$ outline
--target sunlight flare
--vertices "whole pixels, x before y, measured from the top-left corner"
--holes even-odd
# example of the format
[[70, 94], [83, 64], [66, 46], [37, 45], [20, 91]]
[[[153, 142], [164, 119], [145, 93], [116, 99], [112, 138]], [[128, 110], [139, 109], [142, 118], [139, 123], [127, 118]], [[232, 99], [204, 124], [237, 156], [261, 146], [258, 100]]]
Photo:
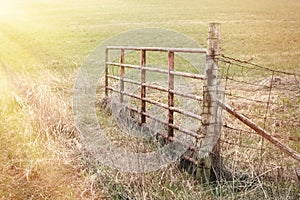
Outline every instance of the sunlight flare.
[[0, 0], [0, 15], [1, 17], [5, 16], [4, 17], [13, 13], [14, 7], [15, 2], [14, 1]]

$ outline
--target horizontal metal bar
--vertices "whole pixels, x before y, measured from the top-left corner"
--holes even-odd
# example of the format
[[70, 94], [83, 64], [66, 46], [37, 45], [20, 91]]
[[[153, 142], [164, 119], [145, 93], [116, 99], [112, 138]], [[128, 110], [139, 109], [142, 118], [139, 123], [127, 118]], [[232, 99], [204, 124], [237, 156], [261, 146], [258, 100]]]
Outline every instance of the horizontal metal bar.
[[[168, 137], [168, 135], [163, 133], [160, 131], [158, 131], [157, 134], [158, 135], [172, 142], [176, 142], [188, 148], [188, 150], [195, 151], [196, 151], [196, 147], [194, 146], [190, 146], [187, 144], [186, 144], [179, 140], [174, 137]], [[195, 164], [197, 164], [197, 161], [194, 159], [188, 156], [183, 156], [183, 159], [185, 159]], [[131, 110], [140, 114], [141, 113], [138, 109], [125, 105], [125, 107]], [[163, 124], [164, 124], [166, 123], [160, 120], [155, 118], [156, 117], [150, 117], [155, 119], [159, 122]], [[145, 116], [150, 118], [149, 116], [151, 115], [146, 116], [145, 114]]]
[[153, 116], [146, 112], [142, 113], [147, 117], [151, 119], [155, 120], [160, 123], [164, 125], [168, 125], [169, 124], [164, 121]]
[[132, 94], [125, 92], [121, 92], [113, 88], [109, 87], [107, 87], [107, 89], [118, 93], [121, 93], [130, 97], [137, 98], [135, 99], [143, 100], [147, 102], [158, 106], [163, 108], [168, 109], [168, 105], [161, 103], [160, 103], [156, 101], [145, 98], [141, 98], [140, 96]]
[[199, 101], [203, 101], [203, 98], [197, 95], [187, 94], [182, 93], [174, 90], [169, 90], [163, 87], [150, 84], [146, 83], [142, 84], [142, 85], [152, 89], [154, 89], [165, 92], [169, 92], [180, 96], [188, 98]]
[[163, 103], [158, 102], [150, 99], [144, 98], [141, 99], [149, 103], [163, 108], [168, 109], [168, 105]]
[[143, 83], [142, 85], [148, 88], [154, 89], [165, 92], [169, 92], [168, 89], [165, 88], [160, 86], [149, 84], [147, 83]]
[[173, 124], [170, 124], [168, 125], [175, 129], [181, 132], [183, 132], [188, 135], [192, 136], [198, 139], [204, 138], [204, 136], [201, 136], [194, 132], [189, 130]]
[[121, 49], [128, 50], [137, 50], [154, 51], [171, 52], [175, 52], [192, 53], [207, 53], [207, 49], [203, 48], [177, 48], [159, 47], [143, 47], [125, 46], [108, 46], [105, 48], [113, 50]]
[[141, 69], [142, 67], [139, 65], [128, 64], [124, 64], [112, 62], [107, 62], [106, 64], [108, 65], [120, 67], [123, 66], [129, 68], [137, 69]]
[[[173, 90], [167, 91], [169, 90], [163, 87], [154, 85], [147, 83], [145, 83], [141, 84], [140, 82], [128, 79], [123, 79], [124, 82], [132, 83], [132, 84], [145, 86], [145, 87], [149, 88], [154, 89], [165, 92], [169, 92], [180, 96], [188, 98], [199, 101], [203, 101], [203, 98], [197, 95], [187, 94], [186, 94]], [[111, 78], [116, 80], [120, 80], [120, 77], [109, 75], [106, 76], [109, 78]]]
[[204, 136], [201, 136], [194, 132], [173, 124], [168, 124], [168, 123], [153, 116], [146, 112], [142, 112], [135, 108], [125, 105], [125, 107], [133, 111], [139, 113], [137, 114], [142, 114], [151, 119], [158, 121], [160, 123], [168, 126], [169, 125], [175, 129], [179, 131], [189, 135], [198, 139], [204, 138]]
[[[137, 65], [128, 64], [124, 64], [112, 62], [107, 62], [106, 64], [108, 65], [120, 67], [124, 67], [134, 69], [147, 70], [145, 71], [157, 72], [165, 74], [168, 74], [169, 72], [168, 70], [155, 68], [149, 67], [144, 67]], [[205, 80], [205, 76], [200, 74], [195, 74], [186, 72], [170, 71], [170, 74], [178, 76], [203, 80]]]
[[156, 120], [165, 125], [170, 126], [175, 129], [186, 134], [196, 138], [199, 139], [204, 138], [204, 136], [201, 136], [194, 132], [181, 127], [173, 124], [170, 124], [166, 122], [156, 118], [150, 115], [149, 113], [145, 112], [143, 114], [151, 119], [152, 119]]
[[145, 98], [141, 98], [140, 96], [132, 94], [125, 92], [121, 92], [118, 90], [111, 87], [107, 87], [107, 89], [121, 94], [131, 97], [141, 100], [143, 100], [154, 105], [156, 105], [163, 108], [168, 109], [168, 105], [152, 100]]
[[[143, 67], [138, 65], [128, 64], [124, 64], [112, 62], [107, 62], [106, 64], [108, 65], [122, 67], [130, 68], [135, 69], [144, 70], [148, 71], [157, 72], [165, 74], [168, 74], [169, 72], [168, 70], [156, 68], [147, 67]], [[170, 71], [170, 74], [178, 76], [186, 77], [191, 78], [203, 80], [205, 80], [205, 76], [203, 75], [190, 73], [177, 71]]]
[[198, 120], [201, 120], [201, 116], [188, 111], [185, 111], [179, 108], [175, 107], [170, 107], [169, 109], [176, 112], [184, 115], [187, 116], [194, 118]]
[[107, 77], [112, 79], [119, 80], [121, 79], [119, 76], [107, 75]]
[[144, 100], [144, 101], [152, 104], [163, 108], [165, 109], [169, 109], [176, 112], [184, 115], [190, 117], [194, 118], [198, 120], [201, 120], [201, 116], [188, 111], [185, 111], [179, 108], [175, 107], [168, 107], [168, 105], [163, 103], [158, 102], [147, 98], [141, 98], [140, 96], [132, 94], [125, 92], [121, 92], [118, 90], [111, 87], [107, 87], [107, 89], [115, 92], [120, 93], [124, 95], [135, 98], [140, 100]]
[[118, 93], [121, 94], [131, 97], [138, 99], [141, 99], [139, 96], [122, 91], [124, 92], [122, 92], [116, 89], [111, 87], [107, 87], [107, 89]]
[[119, 91], [114, 88], [108, 86], [106, 87], [107, 89], [108, 90], [120, 93], [120, 91]]
[[134, 108], [130, 106], [126, 105], [124, 105], [125, 107], [126, 108], [135, 112], [139, 114], [142, 113], [136, 108]]
[[184, 77], [192, 78], [196, 79], [205, 80], [205, 76], [203, 75], [190, 73], [184, 72], [174, 71], [170, 71], [170, 74]]
[[192, 99], [199, 101], [203, 101], [203, 98], [197, 95], [187, 94], [181, 93], [177, 91], [173, 90], [168, 91], [170, 92], [180, 96]]
[[148, 71], [157, 72], [165, 74], [168, 74], [168, 70], [160, 69], [156, 68], [144, 67], [138, 65], [128, 64], [123, 64], [112, 62], [108, 62], [105, 64], [113, 66], [124, 67], [133, 69], [144, 70]]
[[168, 137], [168, 135], [161, 132], [157, 132], [157, 134], [166, 139], [168, 139], [168, 140], [173, 142], [173, 141], [178, 143], [184, 146], [185, 147], [186, 147], [190, 150], [195, 151], [196, 149], [196, 147], [187, 145], [188, 144], [185, 144], [181, 141], [177, 139], [174, 137]]
[[[138, 81], [136, 81], [129, 79], [123, 78], [122, 80], [125, 82], [130, 83], [137, 85], [138, 85], [142, 84]], [[121, 78], [117, 76], [109, 75], [107, 75], [107, 77], [113, 79], [117, 80], [121, 80]]]

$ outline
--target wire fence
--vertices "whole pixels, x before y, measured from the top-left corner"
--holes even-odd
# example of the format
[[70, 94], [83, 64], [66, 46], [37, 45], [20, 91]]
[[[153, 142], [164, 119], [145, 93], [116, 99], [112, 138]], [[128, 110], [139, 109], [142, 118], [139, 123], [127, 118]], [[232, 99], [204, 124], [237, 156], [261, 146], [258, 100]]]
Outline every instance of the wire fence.
[[[219, 55], [218, 60], [219, 80], [225, 89], [226, 102], [223, 102], [238, 112], [266, 131], [274, 138], [295, 151], [300, 153], [300, 74], [272, 69], [246, 61], [240, 60], [223, 55]], [[223, 132], [221, 136], [221, 145], [223, 157], [228, 161], [230, 168], [236, 170], [236, 172], [247, 171], [252, 173], [256, 172], [260, 175], [282, 179], [291, 179], [294, 181], [300, 182], [297, 178], [300, 173], [299, 162], [286, 155], [279, 149], [235, 117], [226, 112], [222, 112], [227, 116], [224, 117]], [[121, 53], [121, 63], [106, 62], [107, 66], [122, 68], [117, 70], [118, 75], [112, 75], [107, 72], [105, 77], [106, 95], [111, 91], [118, 93], [123, 102], [123, 96], [128, 96], [141, 101], [141, 108], [137, 109], [130, 107], [125, 108], [136, 112], [141, 115], [138, 120], [141, 124], [146, 122], [146, 118], [155, 119], [155, 121], [170, 127], [169, 129], [183, 130], [172, 124], [170, 126], [170, 119], [174, 119], [170, 113], [177, 112], [189, 116], [195, 117], [184, 110], [174, 110], [173, 107], [173, 99], [168, 95], [168, 99], [163, 99], [169, 104], [165, 104], [153, 101], [146, 97], [146, 88], [154, 89], [160, 92], [166, 92], [187, 97], [191, 97], [198, 101], [202, 101], [199, 95], [194, 96], [179, 92], [179, 93], [172, 89], [164, 89], [161, 84], [157, 85], [146, 84], [146, 80], [140, 78], [141, 82], [134, 80], [130, 80], [129, 77], [136, 77], [129, 73], [128, 78], [125, 74], [125, 68], [130, 68], [141, 71], [140, 76], [145, 78], [146, 70], [148, 75], [153, 71], [157, 82], [157, 72], [170, 75], [175, 73], [174, 71], [144, 67], [145, 61], [145, 49], [136, 49], [141, 51], [141, 66], [135, 65], [124, 64], [124, 49]], [[142, 101], [165, 108], [172, 108], [172, 112], [169, 111], [167, 123], [159, 119], [164, 117], [151, 118], [151, 115], [146, 113], [150, 111]], [[125, 91], [129, 88], [124, 87], [124, 83], [136, 84], [141, 86], [140, 96]], [[203, 76], [198, 76], [184, 72], [180, 73], [176, 72], [175, 76], [183, 76], [193, 79], [203, 79]], [[111, 85], [110, 81], [120, 81], [120, 87], [115, 89], [108, 86]], [[152, 114], [163, 113], [154, 110]], [[173, 134], [163, 135], [167, 138]], [[168, 81], [174, 82], [169, 76]], [[191, 127], [189, 120], [186, 124]], [[185, 133], [190, 133], [190, 131], [182, 131]], [[119, 118], [126, 119], [123, 115]], [[191, 145], [189, 149], [195, 149]], [[194, 109], [195, 104], [191, 104]], [[195, 113], [200, 113], [203, 111], [198, 111]], [[202, 124], [197, 121], [196, 124]], [[199, 136], [193, 133], [191, 135]], [[146, 50], [151, 51], [153, 48]], [[166, 87], [170, 86], [169, 82]]]
[[[226, 96], [226, 103], [237, 111], [268, 132], [275, 138], [299, 153], [300, 150], [300, 74], [272, 69], [249, 62], [233, 58], [223, 55], [219, 55], [218, 59], [219, 63], [219, 72], [220, 78], [224, 84]], [[223, 132], [221, 139], [222, 152], [224, 157], [231, 163], [238, 163], [239, 170], [247, 170], [251, 169], [265, 176], [270, 176], [281, 179], [286, 178], [299, 179], [299, 163], [281, 152], [278, 148], [271, 144], [243, 123], [231, 115], [227, 114], [224, 119]]]

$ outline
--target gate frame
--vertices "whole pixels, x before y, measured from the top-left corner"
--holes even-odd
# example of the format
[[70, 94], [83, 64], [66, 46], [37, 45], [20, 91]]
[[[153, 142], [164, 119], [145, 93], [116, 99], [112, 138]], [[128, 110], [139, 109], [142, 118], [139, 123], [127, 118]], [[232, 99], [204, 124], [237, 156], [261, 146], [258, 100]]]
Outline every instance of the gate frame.
[[[221, 133], [222, 122], [219, 111], [219, 106], [217, 102], [218, 88], [218, 57], [220, 49], [220, 23], [210, 23], [207, 42], [207, 49], [175, 48], [149, 47], [112, 46], [108, 46], [106, 49], [105, 66], [105, 96], [108, 97], [108, 92], [109, 90], [120, 94], [120, 103], [122, 103], [124, 94], [125, 95], [141, 100], [141, 106], [140, 110], [128, 107], [131, 110], [140, 114], [140, 125], [144, 124], [146, 121], [146, 117], [152, 118], [146, 112], [146, 103], [148, 103], [168, 109], [168, 117], [167, 122], [157, 119], [159, 121], [168, 126], [168, 135], [161, 135], [169, 140], [174, 141], [174, 129], [175, 129], [197, 138], [197, 139], [204, 138], [201, 147], [197, 149], [196, 156], [191, 157], [185, 156], [184, 157], [193, 164], [196, 165], [196, 177], [203, 182], [209, 182], [211, 178], [212, 165], [215, 163], [212, 158], [212, 154], [216, 155], [220, 155], [219, 140]], [[206, 62], [205, 75], [194, 74], [190, 73], [174, 71], [174, 52], [197, 53], [206, 53]], [[174, 75], [176, 75], [204, 80], [203, 94], [203, 98], [196, 95], [190, 95], [184, 94], [174, 91]], [[174, 123], [173, 116], [174, 112], [180, 113], [186, 116], [196, 118], [202, 121], [201, 125], [204, 127], [205, 137], [199, 137], [199, 135], [175, 125]], [[200, 116], [188, 112], [175, 107], [174, 106], [174, 94], [198, 100], [199, 101], [203, 100], [202, 107], [203, 107], [203, 111]], [[168, 52], [168, 70], [149, 68], [146, 67], [146, 51], [153, 51]], [[148, 85], [145, 80], [147, 70], [168, 74], [168, 88], [166, 89], [159, 86]], [[168, 104], [166, 105], [146, 98], [146, 89], [147, 87], [168, 93]], [[140, 66], [125, 64], [125, 50], [135, 50], [140, 51]], [[124, 79], [125, 68], [140, 69], [141, 71], [141, 82]], [[124, 92], [124, 82], [141, 85], [140, 96]], [[120, 63], [108, 62], [108, 51], [113, 49], [116, 50], [120, 49]], [[113, 76], [108, 74], [108, 66], [120, 66], [120, 77]], [[113, 88], [108, 86], [108, 80], [109, 78], [121, 81], [119, 91]]]

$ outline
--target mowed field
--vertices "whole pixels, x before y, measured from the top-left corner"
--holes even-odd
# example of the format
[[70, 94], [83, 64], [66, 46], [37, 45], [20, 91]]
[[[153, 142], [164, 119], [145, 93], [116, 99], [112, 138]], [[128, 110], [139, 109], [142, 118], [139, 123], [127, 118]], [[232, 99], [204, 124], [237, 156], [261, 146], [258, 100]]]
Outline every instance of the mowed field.
[[[95, 183], [96, 177], [89, 175], [85, 162], [82, 162], [81, 145], [77, 140], [72, 115], [72, 90], [77, 71], [86, 57], [103, 41], [125, 31], [141, 28], [161, 28], [174, 30], [184, 34], [198, 42], [201, 46], [206, 47], [208, 24], [212, 22], [221, 22], [222, 53], [238, 59], [249, 60], [269, 68], [287, 71], [300, 74], [300, 1], [296, 0], [190, 0], [186, 1], [178, 0], [78, 0], [74, 1], [60, 0], [34, 0], [22, 1], [14, 0], [8, 1], [0, 0], [0, 167], [0, 199], [93, 199], [110, 198], [110, 188]], [[176, 189], [169, 187], [161, 198], [183, 198]], [[204, 191], [198, 186], [194, 186], [195, 190]], [[147, 199], [150, 194], [139, 197]], [[147, 185], [138, 187], [147, 188]], [[181, 187], [182, 191], [188, 189]], [[154, 199], [158, 198], [150, 195]]]

